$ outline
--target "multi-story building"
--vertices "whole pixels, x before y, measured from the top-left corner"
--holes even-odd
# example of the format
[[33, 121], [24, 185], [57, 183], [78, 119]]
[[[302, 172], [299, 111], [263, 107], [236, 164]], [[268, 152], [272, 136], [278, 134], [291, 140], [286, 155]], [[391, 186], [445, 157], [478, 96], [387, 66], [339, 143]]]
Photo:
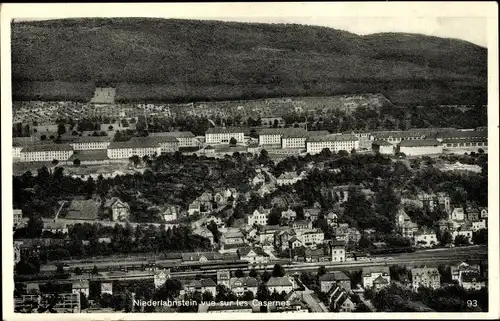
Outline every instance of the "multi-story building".
[[249, 226], [253, 226], [254, 224], [261, 225], [267, 225], [267, 220], [270, 213], [270, 209], [264, 209], [260, 208], [255, 210], [252, 214], [247, 217], [247, 222]]
[[439, 272], [437, 268], [429, 268], [423, 267], [425, 268], [415, 268], [411, 269], [412, 281], [412, 288], [416, 291], [421, 286], [430, 288], [434, 289], [438, 289], [441, 285], [440, 276]]
[[345, 242], [341, 241], [339, 241], [332, 244], [331, 251], [332, 262], [345, 262], [346, 259]]
[[23, 223], [22, 214], [22, 210], [18, 209], [14, 209], [13, 212], [13, 226], [16, 227], [19, 225], [21, 225]]
[[217, 270], [217, 285], [223, 285], [229, 288], [230, 284], [230, 279], [231, 279], [229, 270]]
[[89, 293], [89, 281], [81, 281], [79, 282], [73, 283], [72, 288], [72, 293], [76, 294], [83, 293], [88, 299]]
[[395, 225], [396, 229], [403, 237], [411, 239], [415, 236], [414, 235], [418, 230], [418, 225], [415, 223], [411, 221], [411, 219], [403, 209], [400, 209], [397, 214], [396, 217], [396, 223]]
[[93, 150], [106, 149], [111, 142], [112, 138], [109, 136], [79, 136], [73, 140], [70, 144], [74, 150]]
[[472, 231], [475, 232], [476, 232], [482, 229], [486, 229], [487, 227], [487, 223], [485, 219], [482, 220], [473, 222], [472, 223]]
[[305, 246], [309, 246], [313, 245], [322, 244], [324, 240], [324, 234], [321, 230], [318, 230], [314, 231], [309, 231], [302, 233], [300, 233], [300, 239]]
[[161, 153], [173, 153], [179, 150], [179, 146], [180, 146], [178, 139], [174, 137], [170, 136], [160, 136], [158, 137], [150, 137], [150, 139], [158, 144], [159, 144]]
[[[53, 308], [56, 312], [61, 313], [81, 313], [80, 293], [59, 293], [57, 302]], [[32, 302], [37, 302], [41, 306], [48, 306], [53, 299], [53, 295], [49, 294], [27, 294], [15, 299], [14, 301], [15, 309], [22, 309], [27, 304], [32, 305]]]
[[316, 154], [320, 153], [324, 149], [328, 149], [333, 152], [337, 152], [341, 150], [344, 150], [349, 152], [353, 149], [359, 149], [359, 139], [353, 135], [349, 135], [331, 134], [329, 135], [308, 137], [306, 143], [306, 152], [310, 154]]
[[[307, 131], [302, 128], [265, 128], [260, 130], [259, 135], [259, 145], [279, 148], [283, 146], [282, 143], [282, 138], [285, 136], [292, 138], [292, 137], [301, 138], [306, 138]], [[292, 144], [292, 140], [289, 143]], [[288, 141], [287, 143], [284, 143], [288, 145]]]
[[424, 247], [431, 247], [437, 244], [438, 243], [437, 239], [436, 234], [435, 232], [428, 229], [422, 228], [417, 231], [414, 235], [414, 242], [415, 246]]
[[67, 144], [45, 144], [41, 145], [33, 145], [25, 147], [21, 151], [21, 162], [32, 162], [49, 161], [56, 160], [61, 161], [65, 161], [69, 159], [73, 153], [73, 150], [71, 146]]
[[462, 277], [463, 273], [475, 272], [479, 273], [480, 269], [479, 265], [471, 265], [465, 262], [463, 262], [455, 266], [451, 266], [451, 276], [453, 281], [457, 281], [461, 287]]
[[239, 296], [243, 295], [247, 292], [252, 292], [254, 296], [257, 294], [258, 283], [257, 279], [256, 279], [252, 277], [242, 277], [240, 278], [234, 277], [229, 280], [229, 287], [232, 292]]
[[283, 219], [290, 220], [295, 220], [296, 216], [297, 218], [297, 213], [291, 209], [290, 208], [285, 211], [282, 211], [281, 216]]
[[207, 278], [203, 279], [192, 280], [186, 283], [184, 287], [184, 292], [185, 294], [198, 292], [202, 294], [205, 292], [210, 292], [215, 298], [216, 292], [216, 284], [212, 279]]
[[384, 140], [380, 140], [372, 143], [372, 148], [373, 150], [378, 152], [381, 154], [385, 154], [389, 155], [394, 154], [394, 145]]
[[154, 139], [147, 137], [132, 137], [129, 141], [121, 142], [112, 142], [108, 147], [107, 152], [107, 156], [111, 159], [127, 159], [135, 155], [140, 157], [147, 156], [161, 155], [161, 147], [159, 143]]
[[205, 140], [206, 144], [229, 144], [232, 137], [239, 143], [244, 142], [244, 130], [239, 128], [229, 127], [218, 127], [216, 128], [210, 128], [206, 131], [205, 136]]
[[486, 278], [482, 277], [480, 273], [478, 272], [472, 271], [474, 272], [467, 272], [462, 274], [460, 282], [462, 287], [467, 290], [479, 290], [487, 286], [486, 282]]
[[164, 285], [166, 282], [170, 277], [170, 269], [163, 269], [161, 270], [155, 270], [154, 273], [154, 284], [156, 289]]
[[242, 247], [238, 249], [238, 253], [240, 260], [243, 260], [248, 262], [251, 264], [265, 264], [269, 262], [269, 254], [265, 253], [262, 248], [257, 247], [253, 248], [249, 247]]
[[279, 186], [288, 185], [292, 185], [299, 181], [301, 178], [300, 176], [295, 173], [297, 172], [283, 172], [277, 179], [277, 185]]
[[187, 131], [183, 132], [165, 132], [149, 133], [150, 138], [151, 137], [171, 137], [175, 138], [178, 142], [178, 147], [184, 148], [185, 147], [197, 147], [198, 143], [197, 144], [197, 139], [195, 139], [195, 135], [191, 132]]
[[404, 154], [408, 156], [428, 155], [435, 154], [440, 154], [443, 152], [443, 148], [442, 143], [434, 139], [421, 139], [419, 140], [404, 140], [399, 143], [399, 152]]
[[114, 222], [115, 221], [128, 221], [130, 213], [130, 207], [128, 203], [121, 201], [117, 196], [105, 201], [104, 205], [104, 209], [109, 211]]
[[279, 293], [285, 292], [287, 294], [291, 292], [293, 290], [294, 286], [294, 282], [293, 282], [291, 277], [283, 276], [285, 277], [271, 277], [266, 284], [267, 287], [270, 293], [276, 292]]
[[457, 222], [461, 222], [465, 221], [465, 213], [463, 208], [461, 207], [454, 207], [450, 213], [449, 216], [449, 220], [455, 221]]
[[340, 271], [333, 271], [331, 272], [323, 275], [319, 278], [321, 291], [327, 294], [334, 284], [338, 284], [339, 285], [347, 291], [351, 291], [351, 281], [350, 279], [344, 272]]
[[382, 131], [378, 132], [373, 132], [370, 136], [371, 141], [384, 141], [388, 142], [393, 145], [396, 145], [400, 143], [404, 140], [422, 140], [426, 138], [426, 134], [422, 131]]
[[388, 266], [377, 266], [375, 267], [371, 267], [363, 268], [362, 270], [362, 274], [363, 286], [365, 289], [370, 288], [372, 288], [374, 284], [373, 285], [374, 280], [380, 277], [384, 278], [389, 284], [391, 281], [390, 273], [389, 268]]

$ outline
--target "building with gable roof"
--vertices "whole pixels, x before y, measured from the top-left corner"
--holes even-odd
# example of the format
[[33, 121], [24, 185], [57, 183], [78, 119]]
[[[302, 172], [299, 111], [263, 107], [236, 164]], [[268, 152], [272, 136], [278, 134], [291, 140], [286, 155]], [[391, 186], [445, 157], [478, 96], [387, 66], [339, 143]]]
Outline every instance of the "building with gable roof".
[[165, 284], [168, 278], [169, 280], [170, 276], [170, 269], [164, 269], [162, 270], [155, 270], [154, 273], [154, 284], [156, 289], [157, 289]]
[[439, 154], [443, 153], [443, 146], [440, 142], [435, 139], [422, 139], [418, 140], [402, 140], [399, 144], [399, 149], [400, 153], [403, 153], [408, 156], [430, 155], [435, 154]]
[[429, 268], [426, 267], [422, 268], [415, 268], [411, 269], [412, 281], [412, 287], [415, 292], [418, 288], [422, 286], [434, 289], [440, 288], [441, 284], [440, 278], [440, 274], [437, 268]]
[[460, 284], [464, 289], [469, 290], [480, 290], [481, 288], [485, 288], [487, 285], [486, 278], [482, 277], [480, 273], [476, 271], [468, 271], [470, 272], [466, 272], [461, 275]]
[[252, 277], [242, 277], [240, 278], [234, 277], [229, 280], [229, 287], [235, 294], [239, 296], [243, 295], [247, 292], [252, 292], [254, 296], [257, 294], [258, 284], [258, 280]]
[[391, 281], [390, 272], [388, 266], [376, 266], [374, 267], [367, 267], [362, 269], [362, 280], [364, 289], [371, 288], [374, 286], [374, 282], [377, 278], [381, 276], [388, 281], [388, 285]]
[[275, 290], [278, 294], [279, 293], [285, 292], [286, 294], [290, 293], [293, 289], [294, 287], [294, 283], [291, 279], [290, 277], [284, 276], [282, 277], [271, 277], [266, 284], [267, 287], [270, 293], [273, 293]]
[[130, 216], [130, 207], [127, 203], [122, 201], [117, 197], [113, 197], [113, 198], [106, 200], [104, 204], [104, 210], [108, 211], [111, 215], [113, 221], [128, 221]]
[[347, 291], [351, 291], [351, 281], [349, 277], [345, 273], [341, 271], [332, 271], [323, 275], [319, 278], [320, 286], [322, 292], [328, 293], [332, 287], [336, 284], [342, 288]]

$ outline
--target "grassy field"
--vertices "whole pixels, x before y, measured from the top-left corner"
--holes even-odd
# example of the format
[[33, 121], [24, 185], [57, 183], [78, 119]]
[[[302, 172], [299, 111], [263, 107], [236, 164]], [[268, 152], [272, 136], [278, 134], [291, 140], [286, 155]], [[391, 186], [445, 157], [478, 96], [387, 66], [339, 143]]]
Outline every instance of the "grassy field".
[[463, 41], [418, 35], [389, 33], [361, 36], [329, 28], [297, 25], [275, 25], [164, 19], [76, 19], [30, 22], [17, 22], [12, 25], [12, 64], [15, 99], [90, 100], [94, 86], [109, 85], [117, 87], [117, 98], [121, 101], [154, 101], [177, 102], [211, 100], [245, 99], [288, 96], [321, 96], [362, 92], [381, 93], [394, 103], [423, 103], [427, 102], [471, 104], [486, 103], [487, 49]]

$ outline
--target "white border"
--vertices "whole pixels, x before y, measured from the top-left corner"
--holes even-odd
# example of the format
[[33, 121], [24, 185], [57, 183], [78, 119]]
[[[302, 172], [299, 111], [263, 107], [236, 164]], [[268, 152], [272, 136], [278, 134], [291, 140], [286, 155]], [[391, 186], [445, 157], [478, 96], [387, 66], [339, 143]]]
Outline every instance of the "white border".
[[[498, 118], [499, 114], [498, 55], [498, 10], [496, 2], [477, 2], [369, 2], [355, 3], [351, 2], [321, 3], [206, 3], [134, 4], [130, 3], [62, 4], [1, 4], [1, 75], [2, 145], [4, 149], [2, 156], [2, 181], [3, 277], [3, 308], [5, 320], [26, 320], [49, 319], [46, 315], [36, 315], [13, 314], [13, 278], [8, 276], [13, 275], [12, 216], [12, 162], [10, 148], [12, 142], [11, 123], [12, 115], [11, 106], [10, 21], [13, 18], [126, 17], [156, 17], [212, 19], [238, 17], [320, 17], [401, 17], [405, 18], [426, 17], [486, 17], [488, 24], [488, 78], [489, 176], [489, 228], [489, 313], [319, 313], [309, 314], [308, 318], [321, 319], [362, 319], [366, 318], [381, 319], [397, 318], [402, 319], [466, 319], [470, 318], [495, 319], [499, 318], [499, 257], [498, 248], [499, 240], [498, 165], [499, 155]], [[84, 319], [103, 320], [133, 320], [137, 319], [154, 320], [179, 319], [295, 319], [303, 318], [304, 314], [200, 314], [196, 313], [168, 314], [162, 313], [140, 314], [127, 314], [51, 314], [50, 320], [80, 320]]]

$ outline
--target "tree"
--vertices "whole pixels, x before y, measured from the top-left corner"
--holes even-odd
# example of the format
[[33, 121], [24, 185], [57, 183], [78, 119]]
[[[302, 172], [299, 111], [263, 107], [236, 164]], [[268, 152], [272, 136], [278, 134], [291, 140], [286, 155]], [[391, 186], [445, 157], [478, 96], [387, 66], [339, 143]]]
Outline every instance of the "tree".
[[60, 123], [58, 126], [58, 127], [57, 131], [59, 136], [64, 135], [62, 134], [66, 133], [66, 129], [64, 124]]
[[358, 304], [357, 303], [356, 307], [353, 312], [372, 312], [372, 310], [363, 302], [362, 302]]
[[81, 162], [79, 159], [74, 159], [73, 161], [73, 165], [76, 166], [80, 166]]
[[245, 301], [250, 301], [254, 300], [255, 297], [252, 291], [245, 291], [243, 295], [241, 297], [242, 300]]
[[256, 269], [252, 268], [249, 272], [249, 277], [252, 277], [256, 278], [258, 275], [258, 273]]
[[281, 217], [281, 213], [279, 209], [277, 208], [273, 208], [270, 213], [268, 217], [267, 224], [270, 225], [279, 225], [280, 223]]
[[45, 141], [47, 138], [48, 137], [44, 134], [40, 136], [40, 140], [43, 141]]
[[109, 131], [112, 131], [114, 128], [111, 124], [108, 128]]
[[98, 275], [99, 272], [97, 267], [95, 264], [94, 266], [91, 273], [93, 274], [91, 275]]
[[283, 267], [279, 264], [275, 264], [273, 268], [272, 275], [274, 277], [283, 277], [285, 275], [285, 271]]
[[141, 162], [140, 157], [136, 155], [131, 155], [133, 156], [129, 157], [129, 161], [134, 164], [135, 167], [137, 167], [140, 163]]
[[469, 240], [466, 236], [462, 235], [457, 235], [454, 240], [455, 247], [456, 246], [469, 245]]
[[338, 150], [338, 155], [341, 157], [348, 157], [349, 155], [349, 153], [345, 150], [340, 150], [339, 152]]
[[82, 273], [83, 273], [81, 268], [80, 267], [76, 267], [74, 270], [74, 273], [77, 275], [82, 275]]
[[231, 146], [235, 146], [237, 144], [237, 140], [233, 137], [232, 136], [229, 142]]
[[60, 162], [56, 159], [53, 159], [52, 162], [53, 165], [56, 165]]
[[262, 302], [267, 301], [270, 299], [270, 293], [267, 287], [264, 283], [261, 283], [258, 288], [256, 295], [256, 298], [260, 301]]
[[244, 272], [242, 271], [244, 270], [238, 269], [235, 272], [235, 277], [240, 278], [245, 276]]
[[444, 232], [439, 235], [439, 241], [441, 245], [446, 245], [452, 243], [452, 237], [451, 233], [447, 230], [444, 231]]
[[472, 239], [474, 244], [479, 245], [483, 244], [487, 245], [488, 243], [488, 229], [481, 229], [478, 231], [473, 233], [473, 235]]
[[317, 274], [318, 278], [326, 274], [327, 272], [326, 267], [323, 265], [321, 265], [318, 269]]

